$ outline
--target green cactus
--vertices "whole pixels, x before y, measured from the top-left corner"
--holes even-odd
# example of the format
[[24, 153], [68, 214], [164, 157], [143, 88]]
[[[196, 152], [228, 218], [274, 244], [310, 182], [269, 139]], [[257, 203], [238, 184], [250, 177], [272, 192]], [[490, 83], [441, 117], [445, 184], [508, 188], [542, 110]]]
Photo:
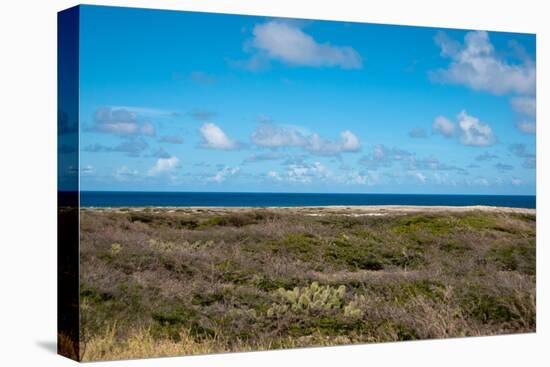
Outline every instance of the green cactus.
[[353, 318], [361, 318], [364, 316], [364, 312], [361, 308], [360, 306], [366, 302], [366, 297], [362, 295], [361, 296], [357, 296], [351, 301], [343, 308], [344, 314], [345, 316]]
[[328, 285], [322, 287], [318, 282], [314, 282], [308, 287], [296, 287], [291, 290], [286, 290], [280, 287], [276, 292], [276, 296], [280, 299], [280, 303], [274, 303], [268, 311], [268, 317], [279, 315], [290, 310], [297, 312], [303, 312], [326, 311], [341, 309], [344, 303], [344, 296], [347, 289], [342, 285], [337, 288]]
[[112, 256], [117, 255], [122, 249], [122, 245], [118, 243], [114, 243], [111, 245], [110, 252]]

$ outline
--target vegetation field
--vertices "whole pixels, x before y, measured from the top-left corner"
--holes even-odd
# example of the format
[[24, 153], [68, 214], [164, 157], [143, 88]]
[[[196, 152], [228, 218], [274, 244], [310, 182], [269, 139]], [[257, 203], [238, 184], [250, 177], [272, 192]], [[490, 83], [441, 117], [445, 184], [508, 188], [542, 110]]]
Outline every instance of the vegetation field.
[[535, 211], [485, 210], [470, 208], [459, 210], [387, 210], [369, 211], [323, 208], [298, 209], [122, 208], [118, 209], [81, 209], [80, 238], [81, 359], [86, 360], [118, 359], [378, 342], [534, 332], [536, 326], [535, 301]]

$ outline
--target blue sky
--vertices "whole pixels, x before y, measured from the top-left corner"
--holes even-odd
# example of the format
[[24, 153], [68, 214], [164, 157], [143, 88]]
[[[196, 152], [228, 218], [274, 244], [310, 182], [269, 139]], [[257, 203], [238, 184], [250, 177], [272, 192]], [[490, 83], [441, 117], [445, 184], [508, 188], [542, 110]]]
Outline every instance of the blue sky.
[[105, 7], [83, 6], [81, 10], [80, 67], [80, 138], [81, 190], [332, 192], [504, 194], [535, 194], [535, 35], [413, 27]]

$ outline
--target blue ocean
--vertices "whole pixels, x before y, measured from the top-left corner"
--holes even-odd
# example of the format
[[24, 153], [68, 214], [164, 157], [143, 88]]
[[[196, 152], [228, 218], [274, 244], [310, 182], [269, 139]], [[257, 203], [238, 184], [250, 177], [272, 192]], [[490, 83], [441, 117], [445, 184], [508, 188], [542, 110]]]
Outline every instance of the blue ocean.
[[363, 205], [410, 205], [433, 206], [466, 206], [479, 205], [524, 208], [536, 208], [536, 196], [508, 195], [432, 195], [410, 194], [354, 194], [340, 193], [336, 194], [322, 193], [255, 193], [233, 192], [123, 192], [101, 191], [83, 191], [80, 195], [80, 204], [84, 207], [99, 207], [164, 206], [168, 207], [185, 206], [255, 207], [286, 206], [290, 207], [299, 206], [330, 206], [340, 205], [344, 206]]

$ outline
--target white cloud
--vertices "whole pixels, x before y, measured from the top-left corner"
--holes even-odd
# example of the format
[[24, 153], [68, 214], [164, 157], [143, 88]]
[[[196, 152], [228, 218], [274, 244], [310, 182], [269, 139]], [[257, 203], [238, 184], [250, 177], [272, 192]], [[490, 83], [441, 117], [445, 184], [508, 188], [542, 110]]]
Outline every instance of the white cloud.
[[287, 147], [294, 147], [306, 145], [306, 139], [298, 130], [292, 127], [285, 127], [279, 126], [269, 123], [261, 123], [251, 135], [251, 141], [256, 145], [270, 148]]
[[136, 113], [130, 110], [122, 108], [118, 109], [107, 107], [97, 109], [94, 115], [94, 124], [91, 131], [118, 135], [123, 136], [136, 135], [155, 136], [155, 128], [150, 122], [138, 123]]
[[366, 172], [360, 172], [353, 170], [348, 170], [344, 173], [335, 174], [326, 166], [319, 162], [315, 162], [311, 164], [304, 163], [288, 165], [286, 172], [282, 173], [271, 171], [267, 172], [266, 177], [274, 181], [279, 182], [283, 181], [300, 184], [328, 184], [363, 185], [373, 185], [377, 183], [379, 179], [379, 175], [375, 172], [370, 171]]
[[409, 170], [408, 175], [418, 180], [419, 182], [424, 183], [426, 182], [427, 178], [422, 172], [414, 171], [410, 171]]
[[510, 93], [531, 95], [535, 93], [536, 79], [536, 67], [532, 60], [525, 58], [521, 64], [512, 64], [503, 59], [498, 57], [494, 47], [490, 42], [488, 33], [483, 31], [467, 32], [464, 41], [464, 45], [448, 38], [445, 34], [440, 32], [435, 38], [436, 44], [440, 47], [442, 56], [452, 59], [448, 68], [435, 71], [430, 74], [432, 80], [438, 82], [458, 84], [464, 85], [472, 89], [489, 92], [498, 95]]
[[493, 144], [495, 139], [493, 132], [490, 126], [482, 122], [478, 118], [468, 115], [463, 109], [458, 116], [458, 124], [461, 131], [460, 142], [465, 145], [476, 146], [489, 146]]
[[342, 177], [341, 181], [346, 184], [353, 185], [367, 185], [371, 186], [377, 183], [379, 178], [377, 173], [369, 171], [365, 174], [355, 171], [350, 171]]
[[330, 67], [338, 66], [344, 69], [358, 69], [362, 67], [362, 58], [353, 48], [346, 46], [335, 46], [328, 43], [319, 43], [312, 37], [304, 32], [299, 28], [286, 22], [278, 21], [270, 21], [266, 23], [257, 25], [253, 29], [253, 38], [250, 45], [262, 52], [262, 54], [253, 56], [252, 60], [255, 60], [254, 65], [258, 64], [264, 54], [269, 58], [278, 60], [291, 65], [301, 66]]
[[287, 171], [287, 177], [288, 181], [293, 182], [306, 183], [310, 183], [312, 180], [312, 178], [308, 167], [303, 165], [289, 165]]
[[220, 127], [213, 123], [204, 123], [200, 128], [200, 132], [202, 136], [203, 140], [202, 147], [207, 148], [214, 149], [229, 150], [233, 150], [239, 148], [239, 144], [235, 141], [229, 138], [225, 133]]
[[361, 150], [361, 144], [358, 137], [348, 130], [341, 132], [339, 140], [331, 140], [325, 139], [314, 133], [307, 138], [307, 143], [304, 147], [304, 149], [313, 154], [329, 156], [332, 155], [338, 155], [345, 152], [357, 152]]
[[270, 171], [267, 173], [267, 177], [276, 181], [282, 181], [283, 179], [279, 174], [278, 172], [274, 171]]
[[453, 136], [455, 132], [455, 127], [454, 123], [450, 121], [450, 120], [443, 116], [439, 116], [434, 119], [434, 120], [432, 124], [432, 129], [434, 133], [438, 133], [448, 138]]
[[275, 171], [270, 171], [266, 174], [268, 178], [278, 182], [283, 181], [294, 183], [299, 183], [303, 184], [315, 182], [323, 182], [327, 180], [336, 178], [331, 171], [326, 166], [319, 162], [315, 162], [311, 164], [301, 163], [303, 164], [289, 164], [285, 173], [281, 174]]
[[434, 133], [438, 133], [449, 138], [458, 135], [460, 143], [464, 145], [475, 146], [489, 146], [494, 144], [495, 138], [492, 128], [487, 124], [482, 122], [477, 118], [468, 114], [464, 109], [457, 116], [457, 124], [442, 116], [435, 117], [432, 127]]
[[179, 158], [173, 156], [169, 158], [159, 158], [156, 163], [148, 172], [148, 176], [156, 176], [170, 172], [177, 168], [179, 164]]
[[240, 171], [240, 167], [224, 167], [223, 169], [219, 171], [213, 176], [207, 179], [210, 181], [217, 182], [215, 183], [220, 183], [224, 181], [229, 177], [233, 176], [236, 174]]
[[340, 150], [344, 152], [356, 152], [360, 150], [361, 149], [361, 145], [359, 140], [358, 137], [348, 130], [345, 130], [340, 134], [341, 138], [341, 145]]
[[324, 178], [328, 177], [332, 175], [332, 172], [325, 166], [319, 162], [314, 162], [310, 169], [313, 174], [318, 177]]
[[311, 153], [321, 155], [334, 155], [338, 154], [341, 150], [341, 146], [339, 143], [328, 140], [321, 138], [318, 134], [314, 133], [308, 138], [308, 142], [305, 149]]
[[325, 139], [315, 133], [311, 134], [307, 136], [296, 127], [288, 126], [280, 126], [269, 123], [261, 123], [251, 135], [251, 140], [253, 144], [263, 147], [271, 148], [300, 147], [313, 154], [329, 156], [347, 152], [356, 152], [361, 150], [361, 144], [359, 138], [352, 132], [348, 130], [341, 132], [339, 140], [331, 140]]

